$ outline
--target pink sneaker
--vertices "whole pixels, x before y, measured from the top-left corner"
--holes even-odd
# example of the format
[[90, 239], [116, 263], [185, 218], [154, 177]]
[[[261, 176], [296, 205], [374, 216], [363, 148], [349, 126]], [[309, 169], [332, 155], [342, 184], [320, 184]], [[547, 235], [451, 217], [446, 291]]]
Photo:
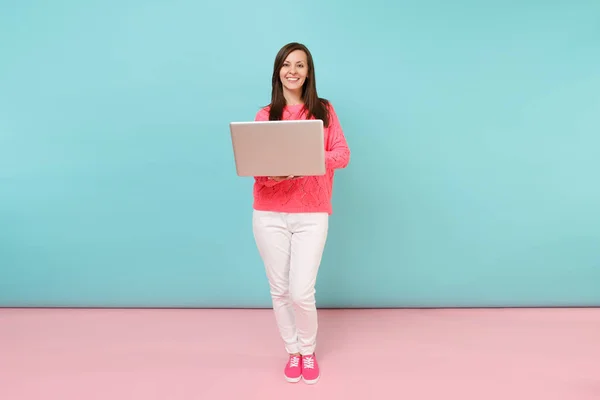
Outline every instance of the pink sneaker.
[[320, 372], [318, 364], [315, 355], [311, 355], [302, 357], [302, 376], [305, 383], [310, 384], [314, 384], [318, 382], [320, 376]]
[[285, 377], [288, 382], [293, 383], [299, 382], [302, 376], [302, 368], [300, 364], [301, 357], [297, 355], [290, 355], [288, 362], [286, 365], [284, 372]]

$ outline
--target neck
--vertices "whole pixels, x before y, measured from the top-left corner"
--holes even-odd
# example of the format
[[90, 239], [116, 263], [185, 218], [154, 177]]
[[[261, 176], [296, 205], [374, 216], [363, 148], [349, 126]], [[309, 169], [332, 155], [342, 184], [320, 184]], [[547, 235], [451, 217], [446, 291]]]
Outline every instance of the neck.
[[300, 105], [305, 103], [302, 99], [301, 90], [293, 92], [287, 91], [284, 88], [284, 97], [286, 101], [286, 104], [291, 106], [294, 105]]

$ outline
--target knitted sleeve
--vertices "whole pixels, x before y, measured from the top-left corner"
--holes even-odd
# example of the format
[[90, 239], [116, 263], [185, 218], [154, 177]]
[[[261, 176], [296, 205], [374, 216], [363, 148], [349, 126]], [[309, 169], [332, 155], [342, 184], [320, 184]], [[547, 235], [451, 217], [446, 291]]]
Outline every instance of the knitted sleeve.
[[350, 151], [340, 123], [336, 113], [332, 105], [330, 103], [329, 110], [330, 119], [329, 134], [327, 139], [326, 156], [326, 165], [327, 169], [343, 169], [348, 165], [350, 158]]

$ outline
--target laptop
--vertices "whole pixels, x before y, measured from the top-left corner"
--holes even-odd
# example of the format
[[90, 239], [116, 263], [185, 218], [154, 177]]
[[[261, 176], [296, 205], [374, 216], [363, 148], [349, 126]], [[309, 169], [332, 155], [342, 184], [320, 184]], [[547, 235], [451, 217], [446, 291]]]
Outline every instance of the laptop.
[[325, 150], [323, 120], [285, 120], [278, 121], [230, 122], [230, 130], [237, 175], [242, 176], [309, 176], [322, 175], [326, 174], [325, 161]]

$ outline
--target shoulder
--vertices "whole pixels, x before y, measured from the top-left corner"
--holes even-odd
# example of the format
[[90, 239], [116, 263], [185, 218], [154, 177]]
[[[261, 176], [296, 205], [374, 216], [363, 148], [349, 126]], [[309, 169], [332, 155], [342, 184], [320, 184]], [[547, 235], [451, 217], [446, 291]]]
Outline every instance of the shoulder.
[[328, 115], [333, 116], [336, 114], [335, 109], [332, 102], [330, 100], [323, 98], [319, 98], [319, 100], [328, 114]]
[[332, 102], [325, 98], [319, 98], [319, 100], [323, 107], [325, 107], [328, 111], [332, 106]]
[[256, 113], [255, 120], [258, 121], [265, 121], [269, 120], [270, 105], [263, 107]]
[[320, 99], [321, 102], [325, 109], [326, 113], [328, 117], [329, 125], [335, 125], [339, 124], [338, 119], [335, 108], [333, 104], [330, 100], [322, 99]]

